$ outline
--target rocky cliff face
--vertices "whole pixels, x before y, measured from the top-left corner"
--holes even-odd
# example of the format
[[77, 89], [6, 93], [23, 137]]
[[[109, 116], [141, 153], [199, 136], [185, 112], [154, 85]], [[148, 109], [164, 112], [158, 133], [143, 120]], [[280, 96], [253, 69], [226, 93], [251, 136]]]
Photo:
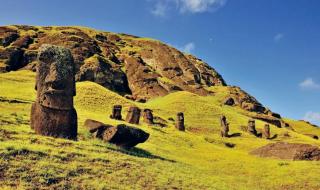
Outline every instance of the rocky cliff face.
[[[26, 69], [35, 70], [36, 61], [39, 48], [42, 44], [51, 44], [65, 47], [70, 49], [74, 57], [76, 70], [76, 81], [83, 81], [87, 80], [95, 82], [128, 98], [136, 100], [147, 100], [154, 97], [163, 96], [171, 92], [184, 90], [201, 95], [212, 95], [216, 92], [207, 89], [211, 86], [227, 86], [221, 75], [206, 63], [199, 59], [191, 55], [183, 53], [174, 48], [153, 39], [143, 38], [125, 34], [118, 34], [107, 32], [97, 31], [92, 29], [80, 27], [43, 27], [14, 25], [0, 27], [0, 72], [6, 72], [21, 69]], [[231, 103], [248, 111], [257, 112], [267, 114], [268, 110], [261, 105], [256, 99], [244, 92], [234, 87], [229, 87], [230, 91]]]
[[77, 70], [77, 81], [91, 80], [123, 95], [128, 94], [134, 98], [138, 98], [148, 99], [154, 97], [165, 95], [173, 91], [184, 90], [202, 95], [206, 95], [210, 93], [204, 87], [216, 85], [226, 85], [223, 79], [215, 70], [199, 59], [181, 52], [174, 48], [155, 40], [137, 37], [129, 35], [95, 31], [91, 29], [78, 27], [45, 27], [23, 26], [5, 26], [0, 28], [0, 68], [2, 72], [17, 70], [23, 68], [30, 69], [34, 69], [37, 54], [39, 47], [43, 44], [52, 44], [66, 47], [71, 49], [74, 57]]

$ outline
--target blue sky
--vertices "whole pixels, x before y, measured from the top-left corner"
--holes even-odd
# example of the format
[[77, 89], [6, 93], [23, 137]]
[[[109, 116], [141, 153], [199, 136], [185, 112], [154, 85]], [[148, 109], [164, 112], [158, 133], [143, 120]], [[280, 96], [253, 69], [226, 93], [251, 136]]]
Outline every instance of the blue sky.
[[17, 24], [44, 25], [80, 25], [108, 31], [127, 33], [161, 40], [180, 49], [191, 53], [204, 60], [221, 73], [229, 85], [235, 85], [239, 86], [257, 98], [261, 103], [286, 117], [298, 119], [305, 119], [320, 125], [320, 0], [314, 0], [178, 0], [93, 0], [89, 1], [79, 0], [75, 1], [59, 0], [52, 1], [36, 0], [1, 0], [0, 15], [0, 25]]

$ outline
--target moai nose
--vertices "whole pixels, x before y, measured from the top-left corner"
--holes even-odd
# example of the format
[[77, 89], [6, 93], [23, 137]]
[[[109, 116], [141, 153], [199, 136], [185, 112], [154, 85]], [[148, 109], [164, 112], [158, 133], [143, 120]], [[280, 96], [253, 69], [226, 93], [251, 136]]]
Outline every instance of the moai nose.
[[64, 85], [63, 76], [61, 76], [61, 74], [58, 70], [57, 65], [53, 63], [53, 64], [50, 65], [50, 67], [48, 75], [46, 77], [45, 82], [50, 85], [54, 89], [60, 89], [58, 90], [64, 89], [65, 83]]

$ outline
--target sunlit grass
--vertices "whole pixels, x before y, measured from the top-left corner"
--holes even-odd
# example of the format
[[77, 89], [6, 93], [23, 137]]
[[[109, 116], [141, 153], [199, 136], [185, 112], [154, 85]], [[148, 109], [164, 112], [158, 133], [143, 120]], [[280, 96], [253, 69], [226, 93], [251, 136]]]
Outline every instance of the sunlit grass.
[[[99, 85], [91, 82], [77, 82], [77, 94], [74, 99], [76, 109], [78, 114], [79, 138], [77, 142], [61, 139], [56, 139], [37, 135], [29, 128], [30, 107], [35, 98], [34, 82], [35, 74], [29, 71], [19, 71], [0, 74], [0, 150], [0, 189], [32, 189], [36, 188], [81, 189], [235, 189], [265, 189], [269, 190], [278, 189], [320, 189], [319, 178], [319, 162], [293, 161], [261, 158], [248, 154], [254, 149], [270, 143], [279, 141], [298, 142], [320, 145], [318, 141], [299, 133], [310, 133], [319, 134], [319, 130], [305, 123], [291, 120], [285, 120], [296, 130], [280, 129], [271, 125], [271, 133], [280, 135], [275, 140], [260, 139], [240, 131], [240, 125], [246, 125], [249, 118], [237, 107], [221, 106], [221, 101], [228, 92], [227, 87], [214, 87], [215, 96], [202, 97], [188, 92], [178, 92], [154, 99], [145, 104], [130, 101]], [[88, 118], [95, 119], [110, 124], [126, 123], [122, 121], [117, 121], [110, 119], [111, 109], [114, 104], [124, 105], [123, 116], [125, 118], [128, 107], [132, 105], [152, 109], [155, 115], [166, 120], [167, 127], [163, 128], [141, 124], [136, 126], [151, 134], [148, 141], [131, 150], [124, 150], [98, 140], [92, 139], [87, 131], [83, 126], [83, 122]], [[230, 133], [242, 133], [241, 137], [223, 138], [219, 137], [219, 118], [221, 114], [225, 114], [230, 124]], [[174, 123], [169, 118], [175, 119], [176, 112], [185, 112], [186, 132], [179, 132], [174, 127]], [[257, 128], [262, 129], [265, 122], [257, 121]], [[235, 148], [228, 148], [225, 143], [235, 143]], [[289, 132], [290, 138], [280, 136], [284, 132]]]

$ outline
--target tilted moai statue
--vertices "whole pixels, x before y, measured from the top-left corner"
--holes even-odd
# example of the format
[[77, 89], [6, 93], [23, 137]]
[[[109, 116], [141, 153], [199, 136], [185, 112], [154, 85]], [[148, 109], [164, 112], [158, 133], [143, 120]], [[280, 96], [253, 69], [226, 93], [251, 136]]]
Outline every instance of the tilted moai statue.
[[148, 109], [144, 109], [143, 114], [144, 122], [150, 125], [154, 124], [153, 117], [153, 115], [152, 110]]
[[229, 133], [228, 135], [229, 129], [229, 123], [228, 125], [227, 120], [225, 116], [224, 115], [220, 117], [221, 131], [221, 136], [224, 137], [229, 137]]
[[142, 110], [137, 107], [130, 107], [128, 111], [128, 113], [126, 117], [126, 122], [133, 124], [139, 124], [140, 117], [141, 111]]
[[116, 120], [122, 120], [122, 114], [121, 116], [122, 106], [120, 105], [115, 105], [113, 106], [112, 115], [109, 117]]
[[178, 112], [180, 113], [177, 113], [176, 123], [175, 127], [180, 131], [185, 131], [184, 120], [184, 114], [182, 112]]
[[257, 132], [255, 126], [255, 120], [250, 119], [248, 122], [248, 132], [256, 136], [257, 134]]
[[265, 138], [268, 139], [270, 139], [270, 134], [271, 136], [270, 132], [270, 128], [269, 124], [265, 124], [263, 133]]
[[64, 138], [76, 140], [77, 138], [77, 114], [73, 104], [73, 97], [76, 93], [75, 86], [75, 72], [73, 58], [70, 50], [61, 47], [50, 45], [41, 45], [38, 55], [38, 60], [35, 89], [37, 90], [37, 95], [36, 102], [32, 104], [31, 113], [31, 128], [34, 129], [37, 134], [48, 136]]

